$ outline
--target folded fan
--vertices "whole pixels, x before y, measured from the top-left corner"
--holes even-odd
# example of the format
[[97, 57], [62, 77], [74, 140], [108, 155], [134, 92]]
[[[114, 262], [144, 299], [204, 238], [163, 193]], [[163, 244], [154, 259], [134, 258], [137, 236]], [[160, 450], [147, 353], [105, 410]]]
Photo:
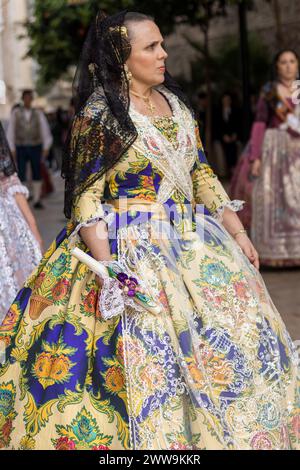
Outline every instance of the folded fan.
[[76, 257], [80, 261], [87, 265], [88, 268], [103, 279], [108, 278], [117, 279], [125, 294], [134, 299], [133, 300], [153, 314], [157, 314], [161, 312], [161, 307], [148, 295], [140, 289], [140, 283], [136, 277], [133, 277], [124, 272], [117, 262], [112, 262], [110, 266], [106, 266], [93, 258], [80, 249], [76, 247], [71, 250], [72, 255]]

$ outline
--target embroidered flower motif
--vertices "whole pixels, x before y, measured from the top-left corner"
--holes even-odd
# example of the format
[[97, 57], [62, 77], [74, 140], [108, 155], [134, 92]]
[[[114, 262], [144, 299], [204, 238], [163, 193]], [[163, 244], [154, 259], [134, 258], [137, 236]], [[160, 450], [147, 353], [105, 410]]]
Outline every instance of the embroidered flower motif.
[[166, 294], [164, 290], [160, 290], [158, 297], [159, 302], [166, 310], [169, 309], [169, 305], [168, 300]]
[[156, 141], [153, 137], [149, 137], [146, 139], [144, 139], [144, 143], [154, 155], [159, 155], [160, 151], [160, 149], [157, 142]]
[[122, 371], [121, 367], [117, 366], [112, 366], [106, 371], [105, 376], [105, 382], [107, 387], [111, 392], [116, 393], [120, 392], [124, 387], [125, 383], [123, 371]]
[[34, 283], [34, 287], [35, 289], [39, 289], [41, 286], [45, 278], [46, 274], [45, 272], [41, 272], [37, 277]]
[[62, 355], [57, 357], [53, 357], [51, 353], [42, 352], [37, 358], [33, 367], [33, 372], [35, 376], [40, 382], [44, 389], [56, 383], [61, 383], [66, 382], [69, 377], [70, 377], [69, 372], [71, 366], [71, 362], [68, 357]]
[[268, 433], [266, 432], [259, 432], [254, 435], [254, 436], [251, 441], [251, 447], [255, 450], [272, 450], [272, 442]]
[[36, 445], [35, 440], [30, 436], [26, 436], [22, 438], [20, 442], [20, 450], [34, 450]]
[[203, 374], [199, 367], [198, 367], [193, 359], [188, 358], [187, 361], [188, 370], [190, 374], [192, 381], [193, 385], [196, 389], [200, 389], [204, 387], [205, 382]]
[[12, 381], [0, 384], [0, 448], [6, 448], [9, 446], [11, 439], [11, 434], [13, 430], [12, 422], [17, 415], [14, 409], [14, 405], [16, 396], [16, 387], [14, 386]]
[[270, 403], [265, 403], [262, 407], [259, 414], [259, 420], [263, 426], [269, 429], [274, 429], [279, 425], [280, 421], [280, 413], [276, 406], [273, 403], [269, 402]]
[[66, 279], [61, 279], [52, 289], [52, 296], [54, 301], [58, 302], [64, 298], [67, 294], [69, 290], [70, 286], [70, 281], [69, 281]]
[[140, 378], [144, 386], [148, 388], [148, 393], [153, 393], [156, 389], [165, 387], [165, 376], [164, 369], [162, 365], [158, 363], [151, 362], [140, 370]]
[[248, 291], [247, 287], [244, 282], [240, 281], [234, 283], [234, 288], [237, 296], [241, 299], [246, 299], [248, 296]]
[[143, 189], [146, 190], [153, 190], [153, 180], [152, 176], [142, 175], [140, 175], [140, 183]]
[[292, 427], [292, 431], [295, 437], [298, 439], [300, 438], [300, 417], [299, 415], [295, 415], [292, 420], [291, 427]]
[[61, 425], [56, 425], [57, 432], [60, 437], [57, 439], [52, 439], [52, 442], [56, 450], [106, 450], [111, 443], [113, 436], [105, 435], [101, 433], [95, 418], [93, 418], [91, 413], [87, 411], [86, 407], [83, 407], [69, 425], [65, 426]]
[[215, 262], [207, 259], [205, 263], [201, 266], [202, 276], [205, 282], [212, 285], [216, 287], [222, 287], [228, 285], [231, 279], [231, 273], [228, 269], [223, 262]]
[[11, 338], [8, 336], [1, 336], [0, 339], [0, 352], [2, 352], [3, 348], [2, 342], [3, 344], [4, 342], [4, 349], [11, 344]]
[[180, 442], [174, 442], [176, 443], [172, 443], [169, 448], [171, 450], [190, 450], [191, 448], [191, 446], [189, 446]]
[[95, 313], [97, 304], [98, 296], [98, 294], [95, 289], [91, 289], [87, 296], [85, 298], [83, 303], [84, 307], [84, 311], [89, 314], [91, 314]]
[[107, 446], [103, 445], [98, 445], [100, 446], [94, 446], [91, 450], [97, 451], [98, 450], [109, 450], [111, 449]]
[[3, 438], [6, 441], [8, 441], [10, 435], [12, 430], [12, 420], [8, 419], [4, 424], [1, 431]]
[[201, 360], [204, 366], [207, 366], [208, 362], [214, 357], [214, 352], [212, 348], [204, 343], [201, 343], [199, 346], [201, 356]]
[[203, 290], [204, 295], [207, 301], [211, 303], [213, 303], [219, 306], [221, 305], [224, 300], [224, 297], [220, 295], [217, 294], [215, 290], [211, 288], [205, 287]]
[[130, 361], [132, 365], [136, 365], [141, 363], [146, 360], [146, 353], [142, 342], [137, 338], [129, 337], [131, 338], [126, 339], [126, 343], [128, 354], [130, 357]]
[[20, 316], [21, 312], [19, 308], [15, 302], [14, 304], [12, 304], [9, 310], [4, 318], [2, 323], [0, 327], [0, 332], [9, 332], [13, 330]]
[[281, 428], [280, 433], [281, 444], [284, 449], [289, 447], [289, 434], [288, 427], [285, 425], [284, 424]]
[[74, 441], [71, 440], [66, 437], [60, 437], [57, 441], [55, 447], [56, 450], [75, 450], [76, 448]]
[[211, 360], [208, 365], [209, 369], [208, 373], [211, 378], [212, 385], [225, 386], [233, 382], [234, 377], [234, 373], [231, 362], [216, 357]]
[[38, 355], [32, 367], [32, 372], [44, 389], [58, 382], [58, 384], [67, 382], [70, 378], [72, 374], [70, 372], [71, 368], [76, 364], [72, 363], [68, 356], [73, 355], [77, 350], [76, 348], [68, 347], [61, 339], [56, 343], [51, 344], [44, 341], [42, 343], [44, 351]]

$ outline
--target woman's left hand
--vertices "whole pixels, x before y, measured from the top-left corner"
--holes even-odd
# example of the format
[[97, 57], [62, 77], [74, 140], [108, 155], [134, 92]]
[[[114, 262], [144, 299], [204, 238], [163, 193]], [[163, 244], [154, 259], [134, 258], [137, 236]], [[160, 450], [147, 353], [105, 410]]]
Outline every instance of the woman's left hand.
[[259, 270], [259, 256], [251, 241], [248, 236], [244, 233], [241, 233], [236, 235], [235, 239], [245, 255], [249, 260], [255, 267], [255, 268]]
[[39, 232], [39, 231], [36, 226], [30, 227], [33, 234], [39, 245], [40, 249], [43, 255], [45, 251], [43, 240]]

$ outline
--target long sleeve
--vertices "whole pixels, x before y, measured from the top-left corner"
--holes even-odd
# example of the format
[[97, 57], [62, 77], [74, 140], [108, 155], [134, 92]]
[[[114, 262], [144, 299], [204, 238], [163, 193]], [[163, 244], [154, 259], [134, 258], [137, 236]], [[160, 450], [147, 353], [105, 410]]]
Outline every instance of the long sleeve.
[[103, 197], [105, 185], [105, 173], [97, 180], [85, 191], [75, 199], [72, 211], [72, 224], [74, 228], [70, 236], [70, 242], [72, 246], [80, 240], [80, 233], [81, 228], [91, 226], [102, 220], [106, 221], [106, 214], [102, 205], [101, 200]]
[[263, 142], [269, 116], [269, 112], [267, 103], [264, 97], [261, 95], [257, 104], [257, 109], [256, 114], [255, 121], [252, 126], [251, 132], [250, 143], [250, 162], [260, 158], [261, 156]]
[[46, 117], [42, 111], [39, 111], [39, 118], [41, 130], [42, 137], [42, 141], [43, 149], [45, 150], [49, 150], [52, 144], [53, 140], [53, 139], [49, 125]]
[[194, 199], [197, 204], [203, 204], [212, 214], [220, 208], [230, 204], [230, 199], [217, 177], [208, 163], [206, 158], [200, 137], [198, 128], [196, 125], [196, 130], [198, 149], [198, 157], [195, 163], [192, 175]]
[[103, 197], [105, 185], [105, 175], [103, 175], [91, 185], [88, 189], [75, 199], [73, 210], [72, 218], [75, 223], [81, 227], [86, 226], [102, 219], [105, 215], [105, 213], [101, 203], [101, 200]]

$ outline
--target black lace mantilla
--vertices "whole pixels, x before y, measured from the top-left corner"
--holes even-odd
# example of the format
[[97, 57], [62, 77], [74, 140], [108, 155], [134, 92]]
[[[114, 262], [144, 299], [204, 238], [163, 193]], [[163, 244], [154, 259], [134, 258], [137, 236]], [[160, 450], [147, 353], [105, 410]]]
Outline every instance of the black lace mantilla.
[[[68, 138], [63, 161], [62, 175], [65, 179], [65, 204], [64, 211], [67, 218], [71, 218], [72, 208], [76, 197], [86, 190], [90, 185], [118, 162], [121, 157], [137, 138], [137, 132], [129, 114], [129, 84], [124, 69], [124, 65], [130, 54], [131, 48], [125, 25], [126, 11], [112, 16], [106, 17], [99, 13], [91, 26], [82, 51], [73, 86], [73, 94], [76, 114]], [[185, 104], [189, 105], [180, 88], [166, 71], [164, 85], [181, 99]]]

